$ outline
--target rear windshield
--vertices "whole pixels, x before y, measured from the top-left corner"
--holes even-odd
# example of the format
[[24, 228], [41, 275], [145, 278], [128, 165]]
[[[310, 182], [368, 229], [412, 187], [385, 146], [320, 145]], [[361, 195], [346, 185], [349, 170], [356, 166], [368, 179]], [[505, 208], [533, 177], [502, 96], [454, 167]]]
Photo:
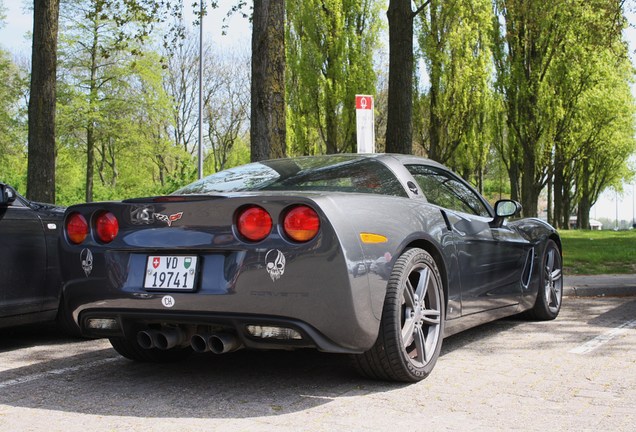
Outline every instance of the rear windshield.
[[392, 172], [383, 164], [375, 160], [348, 155], [311, 157], [271, 160], [236, 167], [213, 174], [176, 191], [172, 194], [179, 195], [223, 193], [249, 191], [325, 191], [381, 194], [407, 197], [406, 192]]

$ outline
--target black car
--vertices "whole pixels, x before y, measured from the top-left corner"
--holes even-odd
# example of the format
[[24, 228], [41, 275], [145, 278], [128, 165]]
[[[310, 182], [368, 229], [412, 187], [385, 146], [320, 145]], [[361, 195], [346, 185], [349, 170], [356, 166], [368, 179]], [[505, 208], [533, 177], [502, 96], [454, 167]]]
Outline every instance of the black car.
[[[0, 328], [56, 320], [61, 302], [61, 283], [58, 254], [58, 242], [65, 209], [57, 206], [32, 202], [21, 196], [10, 186], [0, 183], [0, 267], [2, 274], [0, 281]], [[59, 321], [64, 324], [62, 312]]]

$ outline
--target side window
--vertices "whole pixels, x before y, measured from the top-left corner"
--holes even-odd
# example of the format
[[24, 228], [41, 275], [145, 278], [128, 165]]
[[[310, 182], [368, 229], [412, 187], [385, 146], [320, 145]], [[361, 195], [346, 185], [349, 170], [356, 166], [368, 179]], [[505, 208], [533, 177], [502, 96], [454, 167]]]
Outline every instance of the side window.
[[485, 217], [491, 217], [490, 213], [479, 197], [468, 187], [457, 178], [450, 173], [434, 167], [423, 165], [407, 165], [406, 167], [418, 183], [424, 194], [429, 202], [438, 206], [465, 213], [477, 215]]

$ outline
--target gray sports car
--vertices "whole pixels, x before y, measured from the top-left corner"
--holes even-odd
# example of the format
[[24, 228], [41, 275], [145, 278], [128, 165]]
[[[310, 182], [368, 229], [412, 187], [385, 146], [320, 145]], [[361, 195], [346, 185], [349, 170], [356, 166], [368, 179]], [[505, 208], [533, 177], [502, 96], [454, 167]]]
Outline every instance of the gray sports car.
[[78, 205], [67, 208], [61, 251], [66, 307], [85, 336], [106, 337], [122, 356], [139, 361], [171, 361], [198, 352], [226, 353], [239, 349], [291, 349], [311, 347], [326, 352], [351, 354], [358, 370], [367, 377], [410, 382], [426, 378], [436, 363], [444, 336], [499, 318], [522, 313], [535, 319], [550, 320], [558, 315], [562, 299], [561, 242], [555, 229], [538, 219], [505, 220], [520, 211], [518, 202], [502, 199], [493, 208], [467, 183], [440, 164], [413, 156], [380, 154], [316, 156], [265, 161], [221, 171], [165, 196]]

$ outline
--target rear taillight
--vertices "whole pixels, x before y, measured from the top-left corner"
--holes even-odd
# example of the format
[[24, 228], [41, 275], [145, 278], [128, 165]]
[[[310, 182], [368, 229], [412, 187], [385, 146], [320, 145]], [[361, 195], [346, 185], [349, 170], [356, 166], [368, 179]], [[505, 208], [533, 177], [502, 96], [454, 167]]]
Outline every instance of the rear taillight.
[[311, 207], [300, 205], [293, 208], [286, 213], [283, 224], [284, 231], [287, 236], [294, 241], [299, 242], [306, 242], [312, 240], [317, 234], [320, 228], [320, 220], [318, 214]]
[[239, 210], [236, 220], [238, 233], [244, 238], [253, 242], [257, 242], [266, 238], [270, 233], [273, 225], [271, 217], [267, 211], [261, 207], [257, 206], [249, 206]]
[[119, 224], [117, 219], [113, 213], [104, 211], [99, 213], [95, 219], [95, 228], [96, 236], [100, 241], [104, 243], [108, 243], [112, 241], [117, 235], [119, 231]]
[[89, 231], [89, 227], [87, 222], [84, 216], [79, 213], [75, 212], [70, 214], [67, 218], [66, 223], [66, 231], [67, 237], [70, 242], [74, 244], [79, 244], [83, 242], [88, 235]]

